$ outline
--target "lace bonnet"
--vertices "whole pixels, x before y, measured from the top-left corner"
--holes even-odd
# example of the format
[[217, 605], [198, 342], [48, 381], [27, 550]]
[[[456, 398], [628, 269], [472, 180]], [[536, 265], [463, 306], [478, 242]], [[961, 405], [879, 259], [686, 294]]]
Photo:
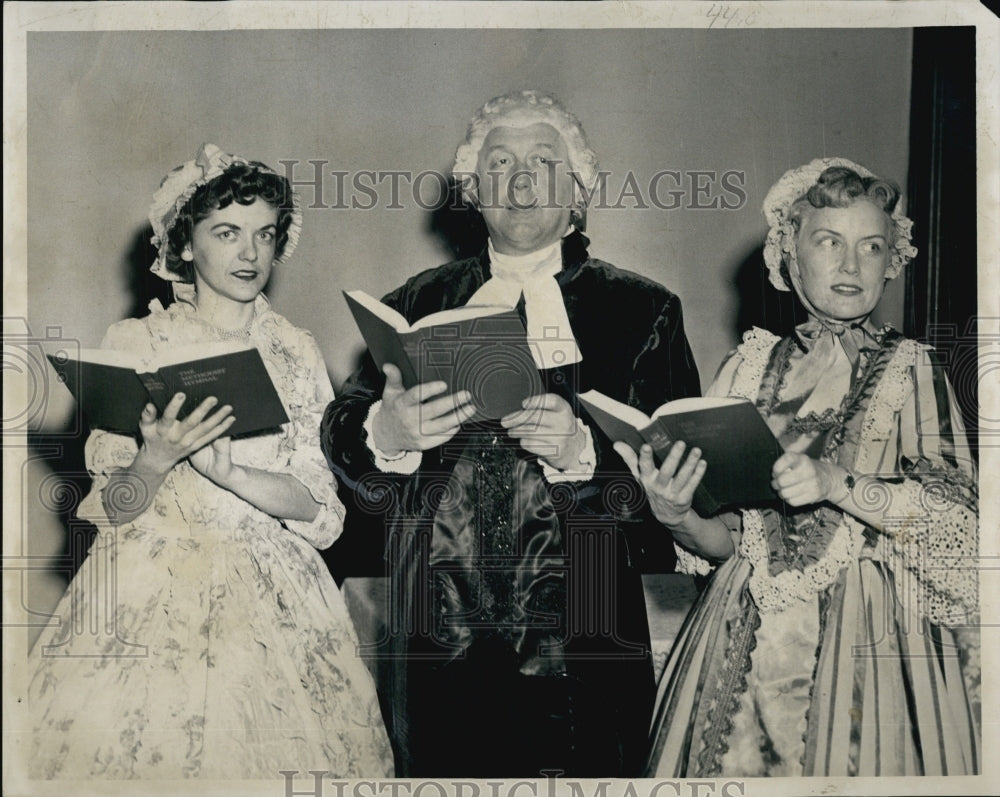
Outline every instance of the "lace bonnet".
[[[169, 231], [173, 228], [182, 209], [200, 187], [222, 175], [234, 164], [248, 165], [264, 173], [279, 174], [263, 164], [225, 153], [217, 146], [207, 143], [202, 145], [195, 159], [180, 165], [165, 176], [153, 197], [149, 212], [149, 218], [154, 234], [150, 242], [157, 248], [157, 256], [150, 271], [163, 279], [173, 282], [180, 281], [180, 276], [167, 268], [166, 261]], [[288, 231], [287, 241], [280, 258], [276, 258], [275, 263], [285, 262], [290, 256], [297, 244], [302, 224], [302, 217], [297, 195], [292, 191], [291, 222]]]
[[[820, 158], [800, 167], [787, 171], [768, 192], [763, 203], [763, 212], [770, 228], [764, 246], [764, 258], [772, 285], [779, 290], [786, 291], [792, 290], [782, 274], [783, 261], [795, 255], [795, 228], [790, 218], [791, 207], [816, 184], [822, 172], [831, 167], [845, 167], [854, 171], [863, 178], [877, 176], [863, 166], [843, 158]], [[886, 279], [896, 278], [906, 264], [916, 255], [917, 250], [911, 243], [912, 221], [900, 213], [897, 207], [891, 215], [894, 237], [890, 264], [886, 272]]]

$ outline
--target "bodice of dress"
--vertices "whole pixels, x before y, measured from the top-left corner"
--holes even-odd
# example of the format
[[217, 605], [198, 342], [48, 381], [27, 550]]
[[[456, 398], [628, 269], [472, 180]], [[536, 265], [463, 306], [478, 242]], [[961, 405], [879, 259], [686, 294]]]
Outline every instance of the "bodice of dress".
[[[978, 554], [978, 531], [976, 474], [947, 380], [923, 347], [886, 327], [874, 336], [877, 346], [864, 355], [838, 402], [813, 400], [820, 391], [833, 396], [820, 379], [796, 379], [796, 340], [780, 339], [759, 329], [748, 332], [738, 350], [723, 364], [709, 394], [738, 396], [754, 401], [784, 445], [878, 479], [859, 498], [883, 512], [882, 529], [872, 528], [829, 505], [792, 510], [743, 510], [738, 554], [752, 562], [751, 592], [761, 612], [775, 611], [823, 591], [835, 582], [843, 568], [860, 557], [870, 557], [913, 576], [899, 582], [913, 591], [912, 599], [931, 620], [945, 624], [966, 622], [978, 612], [976, 570], [966, 564]], [[689, 572], [709, 572], [711, 563], [679, 548], [679, 566]], [[831, 363], [830, 380], [837, 380], [837, 363]]]
[[[258, 297], [248, 342], [257, 348], [290, 419], [274, 432], [232, 439], [231, 456], [236, 464], [269, 471], [289, 473], [305, 485], [322, 508], [314, 522], [283, 520], [283, 524], [320, 548], [328, 547], [341, 531], [344, 509], [336, 495], [336, 484], [319, 449], [318, 429], [323, 410], [333, 396], [321, 355], [310, 333], [296, 328], [272, 310], [263, 295]], [[275, 519], [200, 474], [186, 460], [177, 464], [165, 479], [148, 509], [126, 527], [169, 537], [189, 537], [203, 542], [245, 539], [274, 526]], [[200, 319], [194, 306], [177, 301], [166, 309], [156, 306], [147, 318], [126, 320], [110, 328], [101, 347], [152, 355], [178, 347], [223, 340], [221, 332]], [[139, 447], [135, 437], [95, 430], [86, 443], [86, 458], [95, 483], [78, 510], [79, 516], [100, 525], [109, 524], [100, 498], [112, 471], [130, 465]], [[108, 500], [126, 506], [144, 487], [139, 482], [118, 482], [119, 492]]]
[[[795, 337], [786, 338], [774, 347], [756, 399], [756, 406], [785, 451], [803, 453], [815, 459], [836, 463], [851, 469], [855, 460], [858, 435], [848, 433], [860, 424], [884, 366], [891, 359], [900, 338], [886, 330], [879, 331], [872, 337], [878, 347], [862, 352], [856, 368], [848, 359], [842, 347], [837, 345], [804, 349]], [[801, 571], [823, 559], [841, 523], [841, 513], [831, 506], [797, 508], [782, 504], [780, 509], [762, 510], [768, 546], [768, 570], [772, 576], [792, 568]]]

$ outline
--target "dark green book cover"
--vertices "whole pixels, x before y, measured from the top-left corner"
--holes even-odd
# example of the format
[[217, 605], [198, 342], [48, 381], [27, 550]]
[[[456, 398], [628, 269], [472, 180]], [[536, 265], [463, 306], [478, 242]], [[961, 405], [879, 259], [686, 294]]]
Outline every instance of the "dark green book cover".
[[448, 394], [467, 389], [477, 410], [477, 419], [498, 418], [520, 409], [524, 398], [545, 392], [528, 340], [525, 328], [516, 310], [507, 308], [465, 306], [432, 314], [410, 325], [401, 314], [361, 291], [343, 292], [377, 367], [390, 363], [400, 368], [404, 387], [408, 389], [416, 385], [440, 380], [448, 385]]
[[695, 446], [701, 449], [707, 468], [693, 499], [693, 508], [704, 517], [714, 515], [723, 508], [765, 504], [780, 500], [770, 486], [772, 465], [784, 451], [752, 403], [743, 399], [695, 398], [681, 399], [662, 406], [650, 418], [640, 411], [612, 399], [596, 391], [589, 391], [578, 396], [587, 412], [610, 440], [624, 442], [637, 451], [644, 442], [652, 446], [655, 463], [660, 466], [675, 441], [684, 441], [688, 451]]
[[174, 394], [182, 391], [187, 396], [178, 416], [182, 420], [206, 398], [213, 396], [218, 399], [217, 407], [229, 404], [236, 419], [226, 434], [234, 436], [247, 435], [274, 429], [289, 420], [257, 349], [249, 348], [219, 352], [223, 348], [233, 349], [228, 343], [221, 346], [186, 347], [171, 354], [168, 362], [147, 361], [126, 352], [107, 350], [80, 350], [78, 358], [48, 356], [59, 377], [78, 401], [91, 427], [127, 434], [137, 433], [140, 414], [147, 403], [152, 402], [161, 413]]

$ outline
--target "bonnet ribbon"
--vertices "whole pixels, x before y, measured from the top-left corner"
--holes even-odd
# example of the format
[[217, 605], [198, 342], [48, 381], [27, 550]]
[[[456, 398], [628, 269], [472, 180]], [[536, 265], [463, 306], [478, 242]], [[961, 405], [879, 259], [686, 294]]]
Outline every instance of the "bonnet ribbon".
[[795, 328], [795, 334], [800, 347], [806, 352], [812, 352], [822, 340], [827, 339], [831, 346], [839, 342], [851, 365], [852, 380], [856, 375], [862, 351], [867, 352], [878, 351], [879, 341], [865, 326], [863, 321], [847, 324], [826, 320], [810, 315], [809, 320]]

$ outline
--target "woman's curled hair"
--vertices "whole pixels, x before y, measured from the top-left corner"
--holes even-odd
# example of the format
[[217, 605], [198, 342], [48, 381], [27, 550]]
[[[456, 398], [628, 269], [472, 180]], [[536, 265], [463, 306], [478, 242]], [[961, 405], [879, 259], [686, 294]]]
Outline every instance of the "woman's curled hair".
[[234, 202], [248, 206], [259, 198], [278, 210], [275, 246], [275, 259], [280, 260], [288, 240], [288, 232], [292, 222], [294, 206], [291, 185], [284, 176], [276, 174], [259, 162], [234, 163], [222, 175], [199, 187], [178, 213], [175, 222], [167, 233], [166, 266], [168, 270], [178, 275], [183, 282], [194, 282], [194, 270], [192, 262], [183, 260], [181, 254], [191, 242], [195, 225], [209, 216], [213, 211], [225, 208]]
[[846, 208], [859, 198], [865, 197], [891, 217], [900, 198], [900, 189], [892, 182], [873, 176], [863, 177], [849, 167], [834, 166], [826, 169], [822, 172], [814, 185], [798, 200], [790, 207], [789, 218], [797, 231], [800, 225], [803, 214], [809, 207], [818, 209], [826, 207]]

